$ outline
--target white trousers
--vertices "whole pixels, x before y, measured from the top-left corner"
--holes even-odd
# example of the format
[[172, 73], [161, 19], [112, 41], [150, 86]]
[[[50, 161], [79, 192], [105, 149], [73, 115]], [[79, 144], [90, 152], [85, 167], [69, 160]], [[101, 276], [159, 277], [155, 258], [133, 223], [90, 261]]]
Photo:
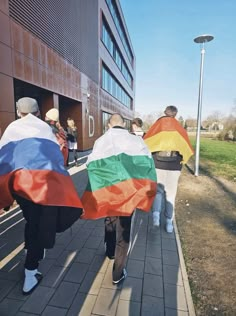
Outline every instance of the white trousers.
[[158, 185], [157, 189], [157, 193], [154, 200], [152, 207], [153, 216], [155, 216], [155, 212], [159, 212], [160, 214], [164, 209], [164, 214], [166, 218], [173, 220], [174, 216], [175, 200], [177, 191], [178, 183], [179, 178], [181, 171], [177, 170], [168, 170], [156, 169], [157, 177], [157, 181]]

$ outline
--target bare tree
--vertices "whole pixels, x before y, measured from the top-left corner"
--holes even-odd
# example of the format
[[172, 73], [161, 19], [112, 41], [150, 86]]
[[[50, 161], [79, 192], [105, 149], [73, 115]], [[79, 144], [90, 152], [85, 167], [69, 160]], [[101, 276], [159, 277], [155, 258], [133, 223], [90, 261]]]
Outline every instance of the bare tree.
[[[231, 140], [235, 141], [236, 139], [236, 106], [234, 106], [231, 110], [231, 114], [227, 117], [225, 117], [223, 121], [224, 125], [223, 131], [219, 134], [219, 139], [224, 140]], [[236, 98], [234, 101], [234, 104], [236, 104]]]
[[236, 106], [234, 106], [231, 111], [231, 114], [235, 116], [236, 116]]
[[185, 128], [189, 130], [193, 130], [196, 129], [197, 125], [197, 120], [193, 118], [187, 118], [185, 121]]
[[203, 119], [202, 125], [205, 129], [206, 128], [214, 130], [218, 130], [219, 128], [220, 123], [223, 123], [223, 115], [222, 113], [218, 111], [214, 111], [213, 113], [208, 116], [204, 121]]
[[138, 112], [135, 111], [135, 117], [138, 118], [142, 118], [142, 114]]
[[159, 117], [163, 116], [163, 112], [150, 112], [152, 113], [141, 115], [141, 114], [138, 116], [136, 117], [140, 117], [143, 121], [143, 127], [144, 131], [147, 131], [151, 126]]
[[181, 115], [178, 119], [178, 120], [182, 127], [186, 126], [185, 125], [185, 122], [182, 116]]

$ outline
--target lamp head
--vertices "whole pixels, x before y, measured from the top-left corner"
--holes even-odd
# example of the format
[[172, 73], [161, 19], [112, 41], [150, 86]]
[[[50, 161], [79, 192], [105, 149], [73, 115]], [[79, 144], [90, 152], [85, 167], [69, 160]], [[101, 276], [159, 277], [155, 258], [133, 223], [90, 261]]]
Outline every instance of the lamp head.
[[212, 41], [214, 38], [213, 36], [208, 34], [203, 34], [205, 35], [201, 35], [195, 38], [194, 41], [194, 42], [199, 44], [200, 43], [204, 43]]

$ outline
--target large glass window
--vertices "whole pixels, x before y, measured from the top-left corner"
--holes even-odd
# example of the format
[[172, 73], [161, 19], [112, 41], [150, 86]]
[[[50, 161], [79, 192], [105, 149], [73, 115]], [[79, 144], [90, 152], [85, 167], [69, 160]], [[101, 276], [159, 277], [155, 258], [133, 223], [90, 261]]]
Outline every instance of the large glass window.
[[115, 78], [105, 65], [103, 63], [102, 70], [102, 88], [112, 95], [114, 97], [120, 101], [123, 104], [130, 109], [131, 109], [132, 105], [132, 100], [131, 98], [123, 88], [120, 84]]
[[[106, 112], [102, 112], [102, 119], [103, 135], [108, 129], [108, 124], [109, 118], [110, 118], [112, 114]], [[124, 118], [125, 124], [125, 129], [129, 130], [130, 132], [130, 120]]]
[[122, 59], [120, 54], [118, 50], [116, 48], [115, 53], [115, 61], [119, 68], [120, 70], [122, 67]]
[[123, 44], [128, 57], [131, 63], [132, 63], [133, 60], [133, 56], [128, 42], [127, 38], [125, 34], [124, 28], [119, 14], [118, 9], [114, 0], [106, 0], [108, 6], [112, 16], [117, 29], [120, 36], [121, 40]]
[[102, 114], [102, 120], [103, 134], [108, 130], [108, 121], [111, 115], [111, 114], [104, 112]]
[[124, 77], [130, 86], [132, 87], [132, 78], [129, 71], [127, 66], [119, 50], [118, 46], [113, 37], [105, 19], [104, 17], [103, 19], [102, 32], [102, 40], [107, 49], [116, 63], [118, 67], [122, 73]]

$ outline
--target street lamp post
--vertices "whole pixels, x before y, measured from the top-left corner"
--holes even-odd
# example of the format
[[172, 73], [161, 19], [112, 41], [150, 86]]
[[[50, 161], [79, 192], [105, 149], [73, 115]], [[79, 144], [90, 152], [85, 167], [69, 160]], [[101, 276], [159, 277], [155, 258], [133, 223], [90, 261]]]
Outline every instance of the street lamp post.
[[194, 40], [195, 43], [201, 44], [201, 56], [200, 75], [199, 87], [198, 104], [197, 124], [196, 142], [195, 157], [195, 173], [194, 171], [195, 176], [199, 176], [199, 162], [200, 144], [200, 140], [201, 120], [202, 102], [202, 98], [203, 78], [204, 59], [205, 51], [205, 43], [210, 41], [214, 39], [215, 38], [211, 35], [203, 35], [196, 37]]

